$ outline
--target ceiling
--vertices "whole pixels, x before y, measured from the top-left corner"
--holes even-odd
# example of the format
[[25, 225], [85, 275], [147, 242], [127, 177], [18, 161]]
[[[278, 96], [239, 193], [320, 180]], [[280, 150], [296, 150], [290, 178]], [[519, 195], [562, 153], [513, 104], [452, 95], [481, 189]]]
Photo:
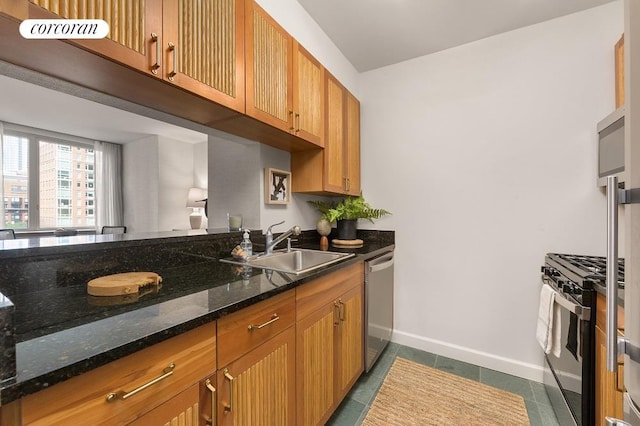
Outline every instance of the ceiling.
[[363, 72], [464, 44], [498, 34], [608, 3], [615, 0], [297, 0], [307, 11], [359, 72]]

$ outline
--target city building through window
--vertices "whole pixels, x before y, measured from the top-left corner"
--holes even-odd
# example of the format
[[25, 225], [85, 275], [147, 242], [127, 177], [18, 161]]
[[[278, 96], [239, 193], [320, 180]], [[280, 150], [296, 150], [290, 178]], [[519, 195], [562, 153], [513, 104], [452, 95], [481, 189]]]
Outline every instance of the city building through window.
[[[2, 134], [2, 180], [3, 198], [0, 227], [21, 230], [43, 230], [61, 228], [94, 228], [96, 223], [94, 208], [96, 201], [95, 163], [94, 146], [90, 141], [84, 143], [74, 136], [57, 134], [51, 136], [46, 132], [15, 130], [6, 125]], [[81, 205], [85, 208], [73, 208]]]

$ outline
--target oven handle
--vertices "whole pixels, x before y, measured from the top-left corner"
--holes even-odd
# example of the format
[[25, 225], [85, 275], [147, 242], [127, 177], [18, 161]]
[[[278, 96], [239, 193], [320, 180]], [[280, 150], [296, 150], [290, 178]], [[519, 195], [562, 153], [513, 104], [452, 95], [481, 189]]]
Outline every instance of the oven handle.
[[606, 273], [606, 294], [607, 298], [606, 327], [606, 362], [607, 370], [611, 372], [616, 372], [618, 368], [617, 361], [618, 356], [617, 349], [617, 298], [618, 276], [618, 182], [617, 176], [607, 176], [607, 240]]
[[587, 321], [590, 320], [590, 308], [579, 305], [574, 303], [563, 297], [560, 293], [556, 292], [556, 296], [554, 299], [555, 302], [562, 307], [575, 314], [579, 319]]

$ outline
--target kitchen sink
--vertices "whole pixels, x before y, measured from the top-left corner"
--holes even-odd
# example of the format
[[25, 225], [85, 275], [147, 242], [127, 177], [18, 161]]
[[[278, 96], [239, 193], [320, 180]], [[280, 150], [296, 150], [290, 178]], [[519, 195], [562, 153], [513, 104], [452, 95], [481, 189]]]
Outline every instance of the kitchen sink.
[[306, 249], [293, 249], [290, 251], [276, 251], [268, 255], [259, 255], [251, 256], [246, 259], [223, 258], [219, 260], [222, 262], [265, 269], [293, 274], [300, 274], [308, 272], [336, 263], [340, 261], [354, 256], [356, 254], [350, 253], [344, 253]]

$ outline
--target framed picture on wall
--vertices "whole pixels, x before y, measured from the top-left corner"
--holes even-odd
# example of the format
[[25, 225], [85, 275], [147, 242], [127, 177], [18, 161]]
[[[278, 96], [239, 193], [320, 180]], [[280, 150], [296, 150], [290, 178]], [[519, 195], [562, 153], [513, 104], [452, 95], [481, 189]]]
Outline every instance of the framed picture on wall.
[[291, 173], [289, 172], [271, 168], [264, 168], [264, 192], [265, 204], [289, 204], [291, 197]]

